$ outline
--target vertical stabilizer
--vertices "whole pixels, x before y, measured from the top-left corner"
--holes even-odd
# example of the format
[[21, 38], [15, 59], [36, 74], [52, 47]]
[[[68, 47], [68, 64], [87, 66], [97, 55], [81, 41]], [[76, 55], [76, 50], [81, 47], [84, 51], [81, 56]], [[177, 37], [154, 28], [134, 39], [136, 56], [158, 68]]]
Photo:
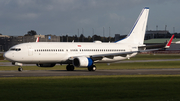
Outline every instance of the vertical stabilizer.
[[144, 39], [146, 28], [148, 17], [149, 11], [149, 7], [145, 7], [141, 12], [132, 29], [128, 35], [127, 36], [127, 37], [123, 39], [116, 42], [117, 43], [131, 43], [129, 44], [133, 43], [131, 44], [143, 45], [144, 41]]

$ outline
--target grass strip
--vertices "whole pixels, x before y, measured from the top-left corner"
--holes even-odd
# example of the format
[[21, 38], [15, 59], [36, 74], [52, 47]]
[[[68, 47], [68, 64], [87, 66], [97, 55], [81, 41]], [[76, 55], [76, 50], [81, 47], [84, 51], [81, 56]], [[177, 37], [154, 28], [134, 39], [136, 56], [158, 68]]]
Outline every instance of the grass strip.
[[137, 75], [133, 76], [82, 76], [56, 77], [38, 77], [6, 78], [0, 78], [0, 90], [1, 88], [0, 96], [1, 100], [4, 101], [10, 100], [17, 101], [23, 100], [30, 101], [30, 100], [37, 101], [50, 101], [48, 100], [55, 101], [59, 100], [72, 101], [85, 101], [83, 100], [90, 101], [120, 101], [118, 100], [125, 101], [143, 101], [141, 100], [150, 101], [175, 101], [180, 100], [179, 92], [180, 90], [180, 75], [173, 76], [169, 75], [165, 76], [161, 75], [153, 77], [153, 75], [146, 75], [142, 76]]

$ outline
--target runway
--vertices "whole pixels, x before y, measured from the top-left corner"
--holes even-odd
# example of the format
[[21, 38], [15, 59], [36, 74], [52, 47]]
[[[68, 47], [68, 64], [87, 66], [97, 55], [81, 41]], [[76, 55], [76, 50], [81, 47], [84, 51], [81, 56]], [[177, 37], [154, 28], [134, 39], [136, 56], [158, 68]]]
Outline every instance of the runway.
[[[86, 70], [77, 70], [73, 71], [59, 70], [23, 70], [22, 72], [16, 71], [0, 71], [0, 77], [36, 77], [53, 76], [82, 76], [99, 75], [176, 75], [180, 74], [180, 69], [136, 69], [134, 70], [97, 70], [94, 72]], [[125, 63], [142, 62], [148, 62], [167, 61], [180, 61], [180, 59], [163, 59], [161, 60], [141, 60], [125, 61], [121, 61], [118, 63]], [[3, 66], [14, 66], [9, 62], [0, 62], [0, 65]], [[35, 64], [25, 64], [22, 66], [35, 66]]]
[[33, 70], [24, 70], [23, 72], [15, 71], [0, 71], [0, 77], [36, 77], [53, 76], [83, 76], [100, 75], [176, 75], [180, 74], [180, 69], [137, 69], [135, 70], [98, 70], [94, 72], [85, 70], [65, 71], [67, 70], [35, 70], [37, 71]]
[[[173, 61], [180, 61], [180, 59], [162, 59], [158, 60], [127, 60], [115, 62], [116, 63], [128, 63], [141, 62], [160, 62]], [[11, 66], [15, 66], [11, 64], [13, 63], [9, 62], [0, 62], [0, 66]], [[36, 66], [36, 64], [23, 64], [23, 66]], [[55, 64], [58, 65], [60, 64]]]

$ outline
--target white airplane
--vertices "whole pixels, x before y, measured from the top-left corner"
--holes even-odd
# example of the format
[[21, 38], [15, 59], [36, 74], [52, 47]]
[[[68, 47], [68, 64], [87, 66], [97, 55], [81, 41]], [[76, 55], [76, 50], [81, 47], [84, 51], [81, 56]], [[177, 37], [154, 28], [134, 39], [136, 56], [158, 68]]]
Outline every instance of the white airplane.
[[[10, 48], [4, 55], [5, 58], [10, 61], [14, 65], [19, 66], [18, 70], [21, 71], [23, 70], [22, 67], [23, 64], [37, 64], [37, 66], [42, 67], [52, 67], [56, 65], [57, 64], [67, 64], [66, 69], [69, 71], [73, 71], [75, 66], [76, 67], [84, 67], [88, 68], [89, 71], [95, 71], [96, 69], [95, 63], [105, 63], [116, 62], [121, 60], [128, 59], [133, 56], [137, 55], [137, 53], [144, 51], [153, 51], [151, 50], [144, 50], [146, 46], [143, 44], [147, 22], [149, 12], [149, 8], [145, 7], [140, 14], [132, 29], [127, 37], [123, 39], [116, 42], [110, 43], [103, 43], [99, 41], [92, 42], [87, 43], [83, 42], [74, 42], [70, 43], [64, 42], [37, 42], [39, 41], [28, 43], [24, 43], [16, 45]], [[163, 48], [169, 47], [172, 40]], [[158, 49], [153, 49], [156, 50]]]

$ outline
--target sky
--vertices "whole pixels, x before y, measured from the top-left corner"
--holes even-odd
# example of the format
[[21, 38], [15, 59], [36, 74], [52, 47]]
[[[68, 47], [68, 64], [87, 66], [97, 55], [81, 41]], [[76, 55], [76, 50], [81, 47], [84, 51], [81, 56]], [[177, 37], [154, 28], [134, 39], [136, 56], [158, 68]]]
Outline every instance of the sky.
[[[0, 0], [0, 33], [4, 35], [17, 36], [22, 36], [26, 34], [29, 30], [36, 30], [37, 34], [46, 35], [50, 34], [59, 36], [64, 35], [70, 35], [68, 36], [78, 35], [78, 28], [79, 30], [79, 35], [83, 33], [85, 37], [93, 35], [93, 28], [94, 30], [94, 34], [98, 35], [103, 36], [103, 27], [105, 36], [109, 36], [109, 31], [111, 36], [114, 36], [116, 34], [125, 35], [129, 34], [130, 31], [142, 9], [149, 6], [150, 10], [148, 21], [148, 30], [165, 30], [165, 25], [167, 25], [167, 30], [171, 33], [176, 32], [180, 33], [180, 0]], [[82, 29], [84, 30], [82, 33]], [[109, 30], [110, 26], [110, 31]]]

